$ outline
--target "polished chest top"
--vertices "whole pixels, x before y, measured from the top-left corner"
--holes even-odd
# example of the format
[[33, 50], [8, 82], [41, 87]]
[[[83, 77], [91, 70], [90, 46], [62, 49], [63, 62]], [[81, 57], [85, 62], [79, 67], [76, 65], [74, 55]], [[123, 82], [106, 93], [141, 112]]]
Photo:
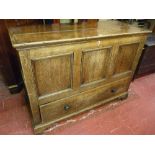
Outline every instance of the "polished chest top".
[[18, 47], [25, 47], [35, 45], [40, 45], [48, 43], [60, 43], [74, 41], [88, 40], [91, 39], [104, 38], [117, 36], [121, 36], [137, 34], [146, 34], [151, 32], [152, 31], [146, 29], [137, 27], [138, 26], [131, 25], [117, 21], [107, 20], [109, 21], [103, 21], [96, 23], [88, 23], [69, 25], [57, 25], [57, 24], [50, 26], [37, 25], [35, 26], [26, 26], [15, 28], [10, 28], [10, 30], [9, 31], [13, 46], [17, 48]]

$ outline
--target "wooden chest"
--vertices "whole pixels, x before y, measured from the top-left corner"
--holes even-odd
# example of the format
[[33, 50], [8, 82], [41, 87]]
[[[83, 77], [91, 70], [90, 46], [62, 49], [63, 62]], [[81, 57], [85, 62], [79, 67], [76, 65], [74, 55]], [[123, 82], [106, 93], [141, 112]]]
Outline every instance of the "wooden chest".
[[84, 23], [81, 25], [73, 25], [33, 26], [17, 28], [11, 28], [9, 32], [13, 46], [18, 52], [21, 64], [23, 77], [28, 95], [33, 118], [34, 129], [35, 133], [39, 133], [54, 123], [95, 107], [113, 100], [115, 99], [127, 97], [128, 89], [146, 39], [147, 34], [151, 32], [149, 30], [143, 29], [130, 25], [116, 21], [103, 21], [96, 24], [92, 23]]

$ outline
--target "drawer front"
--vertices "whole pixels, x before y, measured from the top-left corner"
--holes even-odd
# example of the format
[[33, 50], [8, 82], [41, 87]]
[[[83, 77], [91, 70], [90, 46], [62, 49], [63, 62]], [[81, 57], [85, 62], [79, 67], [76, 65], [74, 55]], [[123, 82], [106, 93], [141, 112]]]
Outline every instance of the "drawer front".
[[99, 87], [95, 89], [76, 95], [63, 99], [43, 105], [40, 106], [40, 109], [42, 121], [44, 123], [50, 121], [55, 121], [58, 119], [60, 119], [67, 116], [68, 115], [73, 115], [83, 110], [92, 106], [92, 107], [104, 100], [119, 94], [127, 91], [129, 84], [130, 78], [128, 78], [115, 82], [111, 83], [103, 87]]

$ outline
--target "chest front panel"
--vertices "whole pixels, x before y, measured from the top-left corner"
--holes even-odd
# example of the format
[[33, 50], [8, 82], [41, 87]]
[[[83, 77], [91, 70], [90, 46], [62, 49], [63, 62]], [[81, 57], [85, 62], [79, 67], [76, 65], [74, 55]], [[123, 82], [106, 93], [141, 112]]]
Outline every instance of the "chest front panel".
[[32, 68], [32, 72], [27, 70], [33, 78], [33, 84], [32, 84], [35, 89], [35, 93], [38, 99], [38, 104], [44, 104], [48, 102], [54, 101], [61, 98], [76, 94], [107, 83], [120, 78], [124, 78], [124, 73], [127, 76], [133, 72], [134, 59], [136, 58], [140, 44], [139, 42], [132, 41], [123, 43], [113, 39], [109, 41], [105, 40], [93, 41], [89, 43], [85, 43], [68, 45], [64, 45], [52, 47], [44, 47], [32, 49], [26, 52], [29, 53], [26, 58], [30, 64], [29, 64]]
[[35, 83], [36, 83], [38, 95], [41, 96], [43, 96], [47, 94], [50, 94], [66, 90], [71, 89], [72, 89], [72, 79], [73, 69], [72, 71], [73, 63], [73, 54], [65, 55], [65, 54], [61, 56], [52, 56], [48, 58], [40, 59], [32, 62], [34, 70]]
[[110, 62], [109, 61], [111, 49], [111, 47], [104, 47], [106, 48], [101, 48], [88, 50], [82, 51], [81, 62], [81, 84], [85, 84], [101, 80], [105, 80], [106, 78], [108, 67]]
[[82, 111], [101, 104], [102, 100], [109, 101], [113, 98], [126, 93], [131, 79], [139, 59], [144, 42], [145, 37], [127, 37], [125, 38], [121, 38], [101, 39], [76, 43], [45, 46], [22, 50], [19, 52], [24, 80], [28, 94], [35, 124], [46, 123], [49, 121], [55, 121]]
[[132, 67], [134, 60], [136, 57], [137, 52], [139, 47], [139, 43], [131, 43], [133, 44], [129, 44], [121, 45], [119, 46], [117, 54], [115, 63], [114, 72], [113, 74], [116, 75], [120, 74], [120, 75], [126, 72], [128, 72], [132, 71]]

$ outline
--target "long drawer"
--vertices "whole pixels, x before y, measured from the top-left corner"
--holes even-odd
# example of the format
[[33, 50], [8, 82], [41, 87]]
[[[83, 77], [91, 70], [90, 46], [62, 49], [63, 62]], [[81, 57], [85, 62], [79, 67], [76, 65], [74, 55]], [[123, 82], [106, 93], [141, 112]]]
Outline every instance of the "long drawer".
[[42, 124], [43, 123], [50, 121], [54, 121], [62, 118], [75, 113], [75, 114], [85, 109], [87, 109], [92, 106], [94, 106], [103, 101], [104, 100], [127, 91], [129, 84], [129, 78], [126, 78], [121, 80], [105, 85], [107, 86], [102, 86], [92, 90], [69, 97], [53, 102], [43, 105], [40, 106], [40, 111], [42, 120]]

